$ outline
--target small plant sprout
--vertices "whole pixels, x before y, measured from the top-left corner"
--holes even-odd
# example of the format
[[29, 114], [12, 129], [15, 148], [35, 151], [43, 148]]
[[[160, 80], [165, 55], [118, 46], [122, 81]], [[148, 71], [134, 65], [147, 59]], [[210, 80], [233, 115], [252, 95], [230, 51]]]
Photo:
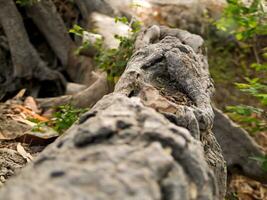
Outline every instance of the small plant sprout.
[[54, 113], [54, 118], [52, 118], [51, 122], [52, 126], [57, 132], [62, 133], [66, 130], [79, 118], [81, 114], [87, 111], [86, 109], [77, 109], [70, 105], [62, 105], [57, 108], [58, 111]]

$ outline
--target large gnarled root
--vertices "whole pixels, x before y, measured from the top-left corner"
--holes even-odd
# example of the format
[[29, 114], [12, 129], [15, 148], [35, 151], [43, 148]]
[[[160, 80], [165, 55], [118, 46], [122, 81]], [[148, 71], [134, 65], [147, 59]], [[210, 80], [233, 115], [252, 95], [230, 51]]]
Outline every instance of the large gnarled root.
[[68, 62], [68, 58], [70, 49], [73, 48], [74, 45], [66, 29], [65, 25], [54, 4], [51, 0], [45, 0], [47, 1], [42, 1], [34, 3], [33, 5], [29, 6], [26, 7], [26, 11], [28, 15], [34, 22], [38, 28], [46, 38], [49, 44], [52, 48], [55, 53], [60, 60], [63, 66], [67, 66]]
[[9, 200], [18, 198], [22, 200], [57, 199], [78, 199], [82, 198], [89, 199], [154, 199], [179, 199], [183, 200], [196, 199], [208, 199], [213, 200], [218, 199], [218, 192], [213, 174], [207, 165], [203, 156], [203, 150], [201, 144], [193, 139], [188, 131], [171, 123], [153, 109], [145, 107], [135, 98], [130, 99], [120, 94], [113, 94], [105, 97], [88, 113], [81, 118], [80, 124], [70, 129], [63, 138], [54, 143], [51, 147], [45, 150], [33, 164], [25, 169], [17, 179], [10, 180], [0, 193], [2, 198]]
[[[212, 82], [209, 76], [207, 61], [205, 55], [202, 54], [203, 42], [202, 38], [198, 36], [182, 30], [153, 26], [141, 33], [136, 42], [136, 51], [129, 62], [126, 70], [117, 84], [114, 91], [129, 96], [136, 96], [140, 97], [145, 105], [152, 107], [165, 115], [170, 121], [179, 126], [187, 128], [193, 136], [197, 139], [201, 138], [206, 150], [206, 157], [210, 165], [217, 175], [225, 173], [225, 168], [220, 148], [210, 130], [212, 126], [214, 114], [211, 105], [210, 97], [214, 89]], [[222, 195], [225, 190], [225, 176], [218, 175], [217, 177]]]
[[[175, 107], [172, 112], [173, 114], [177, 113], [179, 125], [183, 126], [188, 128], [186, 124], [190, 124], [188, 120], [181, 120], [181, 112], [183, 112], [187, 115], [192, 115], [188, 119], [195, 120], [201, 130], [204, 132], [212, 126], [214, 114], [212, 110], [210, 98], [214, 88], [208, 72], [208, 65], [205, 56], [202, 55], [201, 49], [203, 42], [202, 38], [196, 35], [177, 29], [170, 29], [163, 27], [153, 26], [140, 35], [137, 40], [136, 45], [137, 52], [132, 57], [124, 74], [116, 86], [115, 91], [120, 91], [127, 95], [132, 93], [138, 96], [141, 90], [147, 87], [147, 83], [152, 84], [152, 86], [166, 91], [166, 92], [170, 97], [176, 92], [184, 93], [184, 98], [187, 99], [188, 105], [177, 106], [166, 98], [165, 102]], [[146, 71], [145, 76], [143, 76], [142, 70]], [[190, 101], [193, 105], [189, 105]], [[196, 137], [200, 136], [198, 133]]]
[[[186, 200], [215, 200], [224, 199], [226, 174], [224, 161], [219, 147], [211, 131], [213, 113], [210, 109], [210, 80], [208, 76], [207, 67], [203, 68], [200, 53], [194, 51], [190, 46], [182, 44], [180, 38], [167, 35], [153, 43], [149, 42], [145, 47], [136, 51], [129, 63], [126, 70], [117, 84], [114, 92], [104, 97], [87, 113], [82, 116], [77, 124], [68, 130], [65, 134], [49, 147], [29, 166], [16, 178], [9, 181], [0, 193], [1, 197], [7, 200], [18, 199], [32, 199], [36, 200], [47, 199], [102, 199], [121, 199]], [[184, 73], [178, 74], [183, 68], [188, 74], [188, 80]], [[197, 88], [192, 88], [188, 83], [192, 84]], [[178, 65], [173, 63], [174, 58]], [[197, 98], [202, 98], [202, 102]]]

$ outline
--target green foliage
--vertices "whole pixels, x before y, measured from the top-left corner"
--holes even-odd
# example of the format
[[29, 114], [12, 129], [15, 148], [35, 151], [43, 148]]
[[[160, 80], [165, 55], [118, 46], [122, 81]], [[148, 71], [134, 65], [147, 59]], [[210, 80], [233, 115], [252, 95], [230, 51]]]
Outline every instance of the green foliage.
[[267, 71], [267, 63], [262, 64], [254, 63], [250, 66], [253, 68], [257, 71]]
[[52, 126], [57, 132], [62, 133], [70, 127], [79, 117], [82, 113], [86, 112], [86, 109], [77, 109], [70, 105], [62, 105], [57, 108], [58, 111], [54, 113], [54, 117], [50, 122], [51, 125], [52, 123]]
[[128, 19], [125, 17], [116, 17], [114, 22], [121, 22], [131, 27], [131, 29], [129, 37], [128, 37], [117, 35], [113, 36], [120, 42], [118, 49], [105, 49], [103, 45], [102, 45], [100, 41], [97, 45], [98, 53], [95, 57], [95, 60], [99, 68], [107, 72], [108, 76], [108, 80], [114, 83], [116, 83], [118, 79], [125, 69], [128, 61], [130, 58], [133, 52], [134, 48], [134, 44], [137, 34], [140, 30], [141, 26], [140, 22], [132, 19], [129, 23]]
[[262, 157], [252, 157], [251, 159], [255, 160], [255, 161], [259, 162], [263, 170], [265, 170], [267, 173], [267, 155], [266, 155]]
[[260, 101], [262, 105], [267, 106], [267, 86], [265, 82], [264, 84], [264, 79], [256, 78], [251, 79], [249, 78], [245, 78], [247, 82], [248, 83], [236, 83], [237, 88], [244, 92], [245, 92], [255, 97]]
[[[259, 35], [267, 35], [267, 22], [266, 24], [267, 15], [262, 8], [263, 1], [259, 0], [253, 0], [251, 4], [246, 5], [240, 0], [228, 0], [228, 5], [224, 10], [222, 18], [215, 23], [216, 27], [220, 30], [224, 31], [230, 35], [234, 35], [237, 41], [236, 45], [239, 45], [244, 53], [244, 60], [247, 59], [249, 54], [254, 56], [256, 62], [251, 64], [251, 69], [244, 69], [251, 72], [244, 79], [246, 83], [235, 83], [236, 87], [241, 91], [246, 93], [260, 102], [258, 104], [260, 108], [256, 108], [251, 106], [240, 105], [236, 106], [228, 106], [227, 109], [230, 113], [231, 118], [243, 125], [243, 127], [252, 133], [254, 133], [267, 130], [266, 112], [267, 100], [267, 75], [266, 73], [267, 65], [264, 61], [267, 57], [266, 49], [257, 49], [257, 40]], [[264, 52], [260, 56], [258, 52]], [[247, 63], [252, 61], [244, 61]]]
[[124, 24], [128, 24], [128, 19], [125, 17], [115, 17], [115, 23], [122, 22]]
[[45, 127], [51, 127], [56, 131], [61, 134], [62, 133], [66, 130], [79, 118], [81, 114], [87, 111], [86, 109], [77, 109], [70, 105], [61, 105], [63, 106], [59, 106], [55, 109], [58, 111], [54, 113], [52, 119], [46, 122], [42, 122], [37, 119], [33, 118], [29, 118], [28, 120], [35, 123], [37, 124], [32, 128], [33, 133], [34, 132], [44, 132], [46, 131]]
[[[129, 26], [131, 29], [128, 37], [124, 36], [116, 35], [113, 36], [119, 41], [119, 47], [116, 49], [108, 49], [103, 45], [103, 41], [101, 39], [97, 39], [95, 43], [91, 44], [87, 41], [83, 42], [81, 46], [75, 51], [78, 55], [83, 49], [87, 49], [89, 46], [93, 46], [98, 52], [94, 58], [96, 63], [97, 67], [107, 72], [108, 78], [112, 83], [116, 83], [120, 76], [124, 71], [128, 61], [132, 54], [134, 49], [134, 43], [137, 35], [141, 28], [141, 23], [133, 19], [130, 21], [125, 17], [116, 17], [114, 22], [120, 22]], [[81, 27], [75, 24], [72, 29], [68, 31], [80, 37], [82, 37], [85, 30]]]
[[256, 35], [263, 35], [267, 34], [267, 26], [266, 21], [267, 15], [264, 11], [262, 4], [263, 4], [263, 0], [253, 0], [250, 5], [246, 5], [240, 0], [227, 0], [228, 6], [224, 10], [222, 18], [215, 23], [218, 29], [219, 29], [234, 35], [237, 40], [246, 40], [252, 38]]
[[260, 71], [261, 78], [259, 77], [255, 78], [251, 78], [245, 77], [246, 83], [236, 83], [237, 88], [246, 93], [256, 98], [259, 102], [261, 108], [256, 108], [249, 106], [234, 106], [228, 107], [228, 111], [232, 112], [232, 118], [244, 125], [244, 129], [245, 128], [252, 133], [258, 132], [261, 131], [266, 131], [267, 129], [267, 122], [266, 118], [267, 114], [266, 112], [267, 100], [267, 83], [266, 64], [252, 64], [252, 68], [256, 69], [256, 71]]
[[247, 130], [251, 133], [256, 133], [260, 131], [266, 131], [267, 129], [267, 124], [265, 118], [264, 120], [264, 116], [265, 114], [263, 109], [257, 108], [250, 106], [243, 105], [240, 105], [236, 106], [229, 106], [226, 108], [229, 113], [230, 117], [236, 121], [240, 124]]
[[239, 115], [248, 116], [252, 115], [253, 113], [258, 114], [264, 113], [263, 112], [263, 110], [261, 109], [250, 106], [242, 105], [238, 105], [240, 106], [229, 106], [228, 105], [227, 110], [233, 113], [235, 113]]
[[40, 0], [16, 0], [16, 3], [20, 5], [21, 6], [31, 6], [35, 3], [42, 1]]
[[70, 29], [69, 32], [70, 33], [72, 33], [78, 36], [82, 37], [83, 36], [83, 32], [85, 31], [83, 28], [76, 24], [72, 26], [74, 27]]
[[[69, 33], [71, 33], [79, 37], [83, 37], [84, 32], [86, 32], [86, 30], [80, 26], [76, 24], [69, 30]], [[82, 51], [87, 49], [91, 46], [93, 45], [88, 41], [84, 41], [76, 50], [74, 53], [77, 55], [79, 55]]]
[[32, 129], [33, 132], [42, 132], [40, 133], [45, 132], [45, 128], [44, 127], [48, 125], [44, 122], [37, 121], [35, 122], [36, 124]]

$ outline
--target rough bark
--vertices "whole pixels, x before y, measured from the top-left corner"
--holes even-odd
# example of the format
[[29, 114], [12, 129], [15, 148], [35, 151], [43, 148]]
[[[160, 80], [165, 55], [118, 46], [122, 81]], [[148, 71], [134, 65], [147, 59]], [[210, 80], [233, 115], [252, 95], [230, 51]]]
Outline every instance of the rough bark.
[[221, 147], [223, 152], [223, 155], [225, 159], [227, 164], [228, 170], [231, 174], [240, 174], [261, 182], [267, 183], [267, 172], [263, 170], [259, 163], [252, 159], [252, 157], [260, 157], [264, 156], [264, 152], [261, 150], [260, 146], [256, 144], [256, 143], [249, 135], [246, 131], [233, 122], [224, 114], [218, 109], [214, 108], [215, 115], [213, 131], [217, 140]]
[[[206, 60], [199, 50], [203, 43], [202, 38], [177, 29], [173, 30], [162, 27], [151, 27], [157, 33], [147, 44], [137, 49], [127, 66], [126, 70], [117, 84], [113, 93], [104, 97], [87, 113], [82, 116], [77, 124], [71, 127], [65, 134], [49, 147], [29, 166], [25, 168], [19, 176], [8, 182], [0, 192], [1, 197], [6, 200], [19, 199], [35, 200], [54, 199], [114, 199], [193, 200], [215, 200], [224, 199], [226, 174], [224, 162], [221, 151], [210, 129], [213, 123], [213, 113], [210, 102], [210, 97], [213, 87], [210, 80]], [[198, 41], [200, 46], [196, 49], [183, 39], [185, 34]], [[151, 32], [150, 28], [137, 40], [141, 41], [147, 37], [146, 32]]]
[[65, 89], [65, 81], [63, 76], [59, 73], [48, 68], [45, 63], [40, 57], [35, 49], [30, 42], [24, 26], [22, 18], [19, 13], [13, 0], [0, 0], [0, 22], [7, 38], [12, 60], [13, 68], [12, 70], [13, 76], [8, 78], [12, 80], [11, 84], [15, 91], [19, 89], [19, 88], [24, 87], [30, 88], [32, 84], [36, 84], [35, 80], [40, 83], [41, 82], [45, 82], [47, 87], [49, 83], [49, 85], [55, 88], [55, 91], [59, 91], [57, 95], [63, 93]]

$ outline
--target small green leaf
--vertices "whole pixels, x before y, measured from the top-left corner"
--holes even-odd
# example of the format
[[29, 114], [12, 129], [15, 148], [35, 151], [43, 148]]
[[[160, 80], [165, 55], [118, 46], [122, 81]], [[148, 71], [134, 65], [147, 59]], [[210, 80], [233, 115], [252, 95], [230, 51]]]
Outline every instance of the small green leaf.
[[72, 27], [69, 31], [69, 33], [72, 33], [78, 36], [82, 37], [83, 35], [84, 29], [78, 25], [76, 23], [73, 27], [73, 29]]
[[125, 17], [115, 17], [115, 23], [121, 22], [122, 23], [128, 25], [129, 23], [128, 19]]

